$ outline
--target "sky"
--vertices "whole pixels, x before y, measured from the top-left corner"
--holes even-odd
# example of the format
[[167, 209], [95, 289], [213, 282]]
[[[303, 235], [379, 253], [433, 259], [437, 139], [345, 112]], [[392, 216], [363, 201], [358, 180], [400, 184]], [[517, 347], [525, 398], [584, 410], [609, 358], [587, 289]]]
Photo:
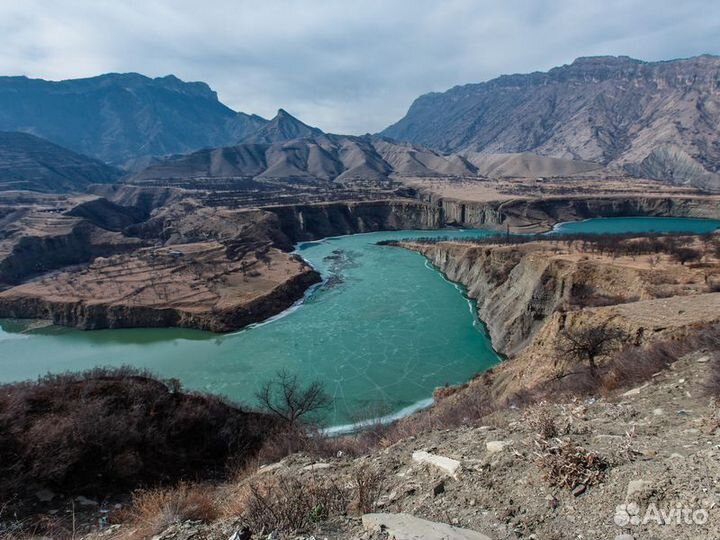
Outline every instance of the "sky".
[[29, 76], [56, 80], [92, 76], [107, 72], [138, 72], [152, 77], [173, 74], [184, 80], [203, 80], [218, 92], [221, 101], [236, 110], [272, 118], [279, 107], [328, 132], [355, 134], [378, 131], [401, 118], [415, 98], [430, 91], [442, 91], [456, 85], [487, 80], [502, 74], [545, 70], [587, 55], [622, 54], [645, 60], [662, 60], [706, 53], [720, 54], [720, 3], [716, 0], [554, 0], [202, 0], [0, 0], [0, 74]]

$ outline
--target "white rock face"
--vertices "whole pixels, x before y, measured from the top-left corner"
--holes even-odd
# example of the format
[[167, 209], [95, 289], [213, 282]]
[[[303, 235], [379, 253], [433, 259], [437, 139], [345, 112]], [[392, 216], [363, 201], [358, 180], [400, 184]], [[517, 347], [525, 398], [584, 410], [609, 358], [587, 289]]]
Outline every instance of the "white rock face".
[[511, 445], [513, 443], [510, 441], [490, 441], [486, 443], [486, 448], [488, 452], [492, 454], [503, 451], [506, 447]]
[[443, 456], [436, 455], [425, 451], [417, 451], [412, 454], [412, 459], [417, 462], [423, 464], [429, 464], [438, 468], [449, 475], [455, 478], [458, 476], [460, 470], [461, 464], [459, 461]]
[[434, 522], [401, 513], [375, 513], [362, 515], [362, 521], [365, 528], [372, 531], [386, 531], [389, 538], [396, 540], [492, 540], [488, 536], [472, 530], [455, 527], [447, 524]]

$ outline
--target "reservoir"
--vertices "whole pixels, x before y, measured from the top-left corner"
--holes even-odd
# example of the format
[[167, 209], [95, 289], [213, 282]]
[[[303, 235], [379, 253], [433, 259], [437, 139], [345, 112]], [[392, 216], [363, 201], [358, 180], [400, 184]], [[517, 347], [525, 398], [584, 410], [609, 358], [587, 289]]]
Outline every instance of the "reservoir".
[[[136, 329], [83, 331], [59, 327], [31, 328], [26, 321], [0, 320], [0, 382], [32, 379], [49, 372], [75, 371], [100, 366], [130, 365], [148, 369], [162, 378], [178, 378], [186, 389], [222, 394], [241, 404], [252, 405], [256, 388], [282, 368], [298, 375], [302, 380], [322, 380], [335, 402], [325, 421], [330, 425], [343, 424], [426, 404], [434, 388], [446, 384], [458, 384], [499, 361], [481, 322], [477, 320], [472, 302], [465, 298], [461, 287], [447, 281], [419, 254], [398, 248], [378, 246], [377, 241], [418, 237], [466, 238], [498, 234], [485, 230], [386, 231], [299, 243], [296, 251], [322, 273], [325, 282], [307, 293], [305, 301], [280, 316], [238, 332], [222, 335], [184, 329]], [[709, 232], [720, 227], [720, 221], [682, 218], [603, 218], [559, 225], [552, 233]]]

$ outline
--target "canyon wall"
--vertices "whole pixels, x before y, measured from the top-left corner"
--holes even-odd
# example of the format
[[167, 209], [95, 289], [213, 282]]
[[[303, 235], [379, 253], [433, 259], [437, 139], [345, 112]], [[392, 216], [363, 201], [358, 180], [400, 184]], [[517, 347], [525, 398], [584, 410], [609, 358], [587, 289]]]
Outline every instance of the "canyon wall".
[[441, 208], [420, 201], [408, 200], [388, 200], [384, 201], [351, 202], [310, 205], [300, 205], [269, 207], [264, 209], [278, 216], [280, 229], [287, 239], [293, 243], [333, 236], [388, 230], [411, 229], [437, 229], [444, 225]]
[[468, 296], [476, 301], [479, 318], [485, 323], [495, 350], [504, 355], [512, 355], [526, 345], [531, 338], [563, 301], [572, 285], [569, 279], [572, 273], [572, 264], [551, 259], [541, 254], [537, 256], [527, 255], [514, 247], [472, 247], [460, 244], [446, 243], [427, 245], [423, 244], [403, 243], [404, 247], [420, 252], [451, 281], [463, 284], [466, 288]]
[[[475, 245], [468, 243], [447, 241], [438, 243], [400, 242], [401, 246], [421, 253], [450, 280], [465, 285], [468, 296], [476, 301], [479, 318], [485, 322], [495, 350], [506, 355], [514, 355], [531, 342], [536, 346], [538, 333], [545, 333], [544, 344], [548, 345], [566, 323], [573, 326], [579, 314], [589, 315], [601, 323], [612, 318], [639, 342], [666, 329], [717, 318], [714, 307], [720, 299], [720, 293], [708, 293], [707, 268], [696, 268], [673, 262], [666, 254], [663, 262], [654, 264], [630, 257], [623, 261], [589, 252], [578, 246], [559, 245], [552, 242], [535, 242], [513, 245]], [[669, 313], [674, 313], [677, 320], [668, 319]]]
[[525, 199], [510, 199], [502, 201], [473, 202], [441, 198], [426, 194], [420, 196], [438, 215], [438, 219], [442, 224], [466, 227], [493, 227], [498, 228], [508, 226], [513, 230], [544, 231], [551, 229], [555, 223], [601, 217], [628, 217], [635, 216], [720, 218], [720, 199], [708, 197], [677, 196], [673, 197], [621, 197], [615, 196], [609, 197]]

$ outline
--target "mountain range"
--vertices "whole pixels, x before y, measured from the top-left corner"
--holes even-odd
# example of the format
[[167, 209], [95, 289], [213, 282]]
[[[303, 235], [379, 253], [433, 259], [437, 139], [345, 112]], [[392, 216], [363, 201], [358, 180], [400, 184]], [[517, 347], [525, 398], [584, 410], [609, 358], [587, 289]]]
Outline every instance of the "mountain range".
[[507, 75], [483, 83], [469, 84], [417, 98], [404, 118], [375, 136], [358, 137], [327, 134], [298, 120], [281, 108], [272, 120], [230, 109], [219, 101], [216, 93], [204, 82], [184, 82], [172, 75], [153, 79], [137, 74], [108, 74], [90, 78], [55, 82], [23, 77], [0, 77], [0, 130], [31, 133], [74, 151], [131, 170], [133, 180], [187, 176], [297, 177], [324, 179], [385, 178], [389, 175], [546, 175], [566, 175], [606, 166], [633, 175], [695, 186], [710, 191], [720, 191], [720, 57], [706, 55], [693, 58], [660, 62], [645, 62], [627, 57], [588, 57], [543, 73]]
[[720, 120], [720, 57], [704, 55], [692, 58], [660, 62], [645, 62], [627, 57], [599, 57], [579, 58], [571, 64], [555, 68], [547, 72], [503, 76], [483, 83], [458, 86], [442, 93], [430, 93], [417, 98], [404, 118], [382, 131], [380, 135], [427, 146], [444, 153], [471, 151], [487, 154], [527, 152], [568, 159], [579, 159], [626, 168], [629, 172], [670, 181], [720, 189], [720, 138], [717, 133]]

